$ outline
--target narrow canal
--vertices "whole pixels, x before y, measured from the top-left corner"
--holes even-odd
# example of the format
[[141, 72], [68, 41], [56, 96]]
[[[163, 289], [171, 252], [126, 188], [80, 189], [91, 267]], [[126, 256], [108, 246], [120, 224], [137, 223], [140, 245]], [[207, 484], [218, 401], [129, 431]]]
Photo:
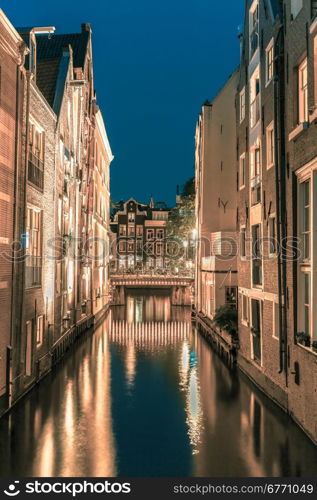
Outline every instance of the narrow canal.
[[289, 418], [260, 393], [242, 375], [231, 373], [191, 324], [189, 310], [171, 307], [169, 296], [153, 291], [151, 295], [136, 293], [128, 294], [126, 307], [115, 307], [94, 334], [86, 335], [65, 360], [34, 390], [17, 405], [11, 413], [0, 421], [0, 476], [228, 476], [315, 476], [317, 468], [317, 450]]

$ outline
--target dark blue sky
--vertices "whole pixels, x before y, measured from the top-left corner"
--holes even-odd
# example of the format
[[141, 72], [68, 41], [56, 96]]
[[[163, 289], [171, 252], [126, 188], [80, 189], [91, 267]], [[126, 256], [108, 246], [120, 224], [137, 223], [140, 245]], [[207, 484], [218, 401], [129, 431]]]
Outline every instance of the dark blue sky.
[[53, 1], [33, 0], [29, 3], [19, 0], [1, 0], [1, 7], [15, 26], [56, 26], [56, 33], [80, 31], [81, 22], [91, 22], [93, 32], [94, 69], [97, 97], [102, 110], [115, 159], [111, 168], [111, 187], [113, 200], [134, 196], [141, 201], [147, 201], [151, 194], [156, 201], [165, 200], [170, 204], [174, 203], [176, 184], [183, 184], [193, 173], [195, 124], [202, 102], [214, 96], [238, 64], [239, 60], [238, 27], [243, 21], [244, 0], [225, 2], [218, 0], [100, 0]]

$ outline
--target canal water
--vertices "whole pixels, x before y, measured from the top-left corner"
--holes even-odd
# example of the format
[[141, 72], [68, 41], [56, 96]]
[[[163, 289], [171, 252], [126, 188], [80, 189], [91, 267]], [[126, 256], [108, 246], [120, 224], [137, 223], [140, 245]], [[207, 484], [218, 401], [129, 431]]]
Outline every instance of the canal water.
[[189, 309], [171, 307], [170, 298], [165, 293], [154, 292], [150, 294], [130, 292], [126, 306], [113, 308], [104, 323], [92, 334], [86, 335], [61, 364], [48, 376], [5, 417], [0, 422], [0, 476], [203, 476], [207, 477], [254, 476], [315, 476], [317, 468], [317, 449], [289, 418], [266, 398], [241, 374], [230, 372], [192, 325]]

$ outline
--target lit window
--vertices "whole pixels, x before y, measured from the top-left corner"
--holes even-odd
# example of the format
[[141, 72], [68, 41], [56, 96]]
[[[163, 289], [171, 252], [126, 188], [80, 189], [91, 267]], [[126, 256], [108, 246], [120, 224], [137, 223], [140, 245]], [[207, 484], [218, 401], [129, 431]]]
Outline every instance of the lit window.
[[309, 118], [308, 107], [308, 78], [307, 61], [307, 57], [298, 68], [298, 88], [299, 96], [298, 94], [299, 104], [299, 122], [302, 123], [308, 122]]
[[304, 260], [310, 260], [310, 252], [311, 230], [311, 222], [310, 217], [311, 213], [310, 204], [310, 182], [309, 180], [301, 184], [302, 196], [302, 230], [303, 256]]
[[275, 161], [275, 157], [274, 130], [274, 126], [273, 121], [267, 128], [266, 138], [267, 156], [267, 168], [274, 166]]
[[273, 42], [272, 40], [266, 50], [266, 82], [268, 83], [272, 80], [274, 73], [274, 47]]
[[245, 86], [240, 93], [240, 124], [245, 118], [246, 103], [245, 98]]
[[28, 207], [27, 210], [27, 225], [26, 229], [27, 235], [27, 249], [26, 272], [26, 287], [38, 286], [41, 284], [42, 264], [42, 218], [41, 211], [39, 210]]
[[119, 228], [119, 235], [122, 236], [126, 236], [126, 232], [127, 230], [126, 225], [120, 225]]
[[304, 333], [308, 335], [310, 335], [310, 274], [308, 273], [304, 273], [304, 305], [303, 303], [304, 309]]
[[158, 229], [156, 233], [157, 239], [163, 239], [164, 237], [164, 230], [162, 229]]
[[121, 252], [125, 252], [126, 250], [126, 241], [120, 241], [119, 244], [119, 251]]
[[253, 74], [250, 80], [250, 125], [252, 129], [259, 121], [260, 119], [260, 86], [259, 71], [258, 67]]
[[225, 290], [225, 298], [226, 304], [232, 307], [236, 308], [237, 306], [237, 287], [226, 287]]
[[257, 225], [252, 226], [252, 266], [253, 286], [262, 286], [262, 266], [261, 243], [261, 227], [258, 223]]
[[154, 230], [152, 229], [148, 229], [147, 232], [147, 239], [149, 240], [154, 238]]
[[246, 184], [246, 169], [245, 164], [246, 160], [245, 155], [244, 153], [242, 156], [241, 154], [239, 165], [239, 183], [240, 189], [244, 188]]
[[38, 346], [42, 344], [43, 340], [44, 319], [43, 315], [37, 317], [36, 337], [36, 341]]
[[28, 166], [28, 181], [38, 188], [43, 189], [44, 183], [44, 149], [45, 139], [44, 132], [38, 129], [33, 123], [29, 123], [29, 143]]
[[129, 212], [128, 215], [128, 219], [129, 223], [134, 222], [135, 222], [135, 213], [133, 212]]

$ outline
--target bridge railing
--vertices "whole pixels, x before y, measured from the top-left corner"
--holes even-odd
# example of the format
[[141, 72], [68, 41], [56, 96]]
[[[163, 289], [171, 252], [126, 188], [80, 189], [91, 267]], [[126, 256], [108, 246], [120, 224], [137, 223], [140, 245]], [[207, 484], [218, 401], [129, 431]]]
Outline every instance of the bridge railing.
[[114, 271], [113, 269], [110, 273], [110, 278], [127, 278], [131, 277], [136, 278], [177, 278], [181, 279], [185, 278], [192, 279], [194, 278], [194, 272], [191, 270], [186, 270], [178, 272], [169, 271], [163, 270], [141, 270], [132, 268], [129, 270], [120, 270]]

